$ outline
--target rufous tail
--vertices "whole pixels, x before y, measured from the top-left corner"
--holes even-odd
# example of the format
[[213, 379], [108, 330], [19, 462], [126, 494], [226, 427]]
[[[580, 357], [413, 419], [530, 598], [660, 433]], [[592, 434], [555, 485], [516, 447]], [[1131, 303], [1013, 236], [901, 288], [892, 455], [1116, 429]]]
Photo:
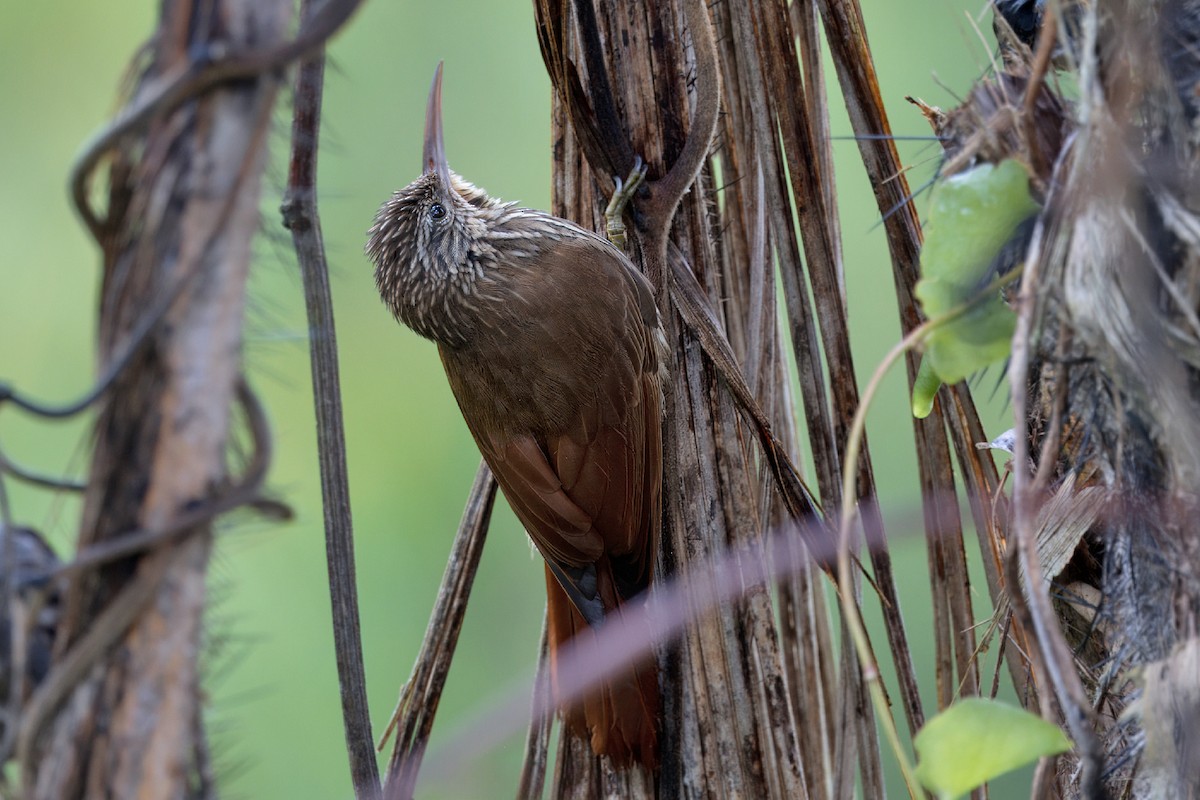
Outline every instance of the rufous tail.
[[[639, 661], [625, 671], [607, 678], [598, 689], [588, 694], [582, 701], [566, 708], [559, 705], [566, 726], [576, 734], [589, 740], [595, 753], [608, 756], [619, 766], [637, 762], [653, 769], [658, 765], [658, 733], [660, 703], [657, 673], [653, 656]], [[567, 597], [554, 577], [547, 568], [548, 630], [551, 684], [557, 703], [560, 681], [557, 659], [558, 648], [574, 637], [594, 635], [593, 630]]]

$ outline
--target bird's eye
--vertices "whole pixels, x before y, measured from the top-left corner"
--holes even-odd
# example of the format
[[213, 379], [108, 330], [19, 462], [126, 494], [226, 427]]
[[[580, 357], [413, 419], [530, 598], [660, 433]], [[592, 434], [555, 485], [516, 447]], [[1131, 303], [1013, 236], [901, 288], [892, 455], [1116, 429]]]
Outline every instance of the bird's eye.
[[446, 212], [444, 208], [441, 204], [435, 203], [429, 207], [429, 215], [432, 220], [441, 220], [446, 216]]

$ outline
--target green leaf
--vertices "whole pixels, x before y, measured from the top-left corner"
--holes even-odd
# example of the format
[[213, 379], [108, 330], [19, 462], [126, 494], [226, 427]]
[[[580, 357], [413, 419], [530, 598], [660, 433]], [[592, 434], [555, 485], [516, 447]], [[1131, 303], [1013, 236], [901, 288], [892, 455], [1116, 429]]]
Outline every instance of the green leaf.
[[913, 740], [920, 758], [915, 774], [924, 787], [944, 800], [958, 797], [994, 778], [1017, 769], [1040, 758], [1069, 750], [1073, 744], [1058, 727], [1020, 708], [984, 698], [968, 698], [954, 704], [928, 721]]
[[925, 352], [932, 369], [945, 383], [955, 383], [1009, 354], [1016, 317], [995, 291], [981, 299], [980, 294], [995, 277], [993, 262], [1020, 224], [1039, 208], [1029, 193], [1027, 172], [1020, 163], [1009, 159], [997, 165], [985, 164], [943, 180], [934, 187], [930, 212], [925, 226], [926, 238], [921, 258], [922, 277], [915, 290], [927, 317], [934, 319], [973, 300], [977, 300], [965, 314], [933, 330], [925, 340]]
[[943, 382], [934, 371], [928, 358], [923, 358], [919, 366], [918, 372], [915, 378], [912, 391], [912, 414], [919, 419], [924, 419], [931, 413], [936, 395]]

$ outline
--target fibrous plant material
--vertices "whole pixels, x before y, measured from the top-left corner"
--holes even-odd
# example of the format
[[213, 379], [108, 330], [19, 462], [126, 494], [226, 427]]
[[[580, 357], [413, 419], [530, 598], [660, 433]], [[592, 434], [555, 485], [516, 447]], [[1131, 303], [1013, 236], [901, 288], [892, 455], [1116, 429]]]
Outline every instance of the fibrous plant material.
[[[1200, 480], [1200, 203], [1195, 94], [1200, 84], [1200, 4], [1188, 0], [1142, 3], [1100, 0], [1090, 4], [1066, 3], [1038, 18], [1045, 25], [1033, 49], [1006, 51], [1006, 72], [978, 86], [961, 109], [928, 116], [945, 140], [947, 173], [1006, 157], [1024, 163], [1043, 209], [1015, 238], [1010, 263], [1024, 266], [1020, 289], [1007, 294], [1020, 314], [1012, 373], [1018, 431], [1014, 494], [1017, 549], [1034, 542], [1046, 583], [1026, 582], [1024, 602], [1035, 627], [1045, 621], [1061, 632], [1038, 638], [1042, 672], [1080, 749], [1059, 761], [1056, 780], [1063, 796], [1190, 796], [1197, 791], [1195, 738], [1178, 732], [1193, 728], [1200, 714], [1195, 698], [1200, 680], [1192, 660], [1200, 608], [1200, 535], [1196, 513]], [[1050, 590], [1060, 620], [1045, 620], [1040, 600]], [[1078, 100], [1065, 102], [1055, 84], [1075, 81]]]
[[[539, 39], [555, 91], [553, 213], [599, 231], [614, 177], [627, 174], [638, 154], [649, 164], [649, 189], [633, 198], [630, 242], [653, 287], [673, 351], [664, 434], [666, 513], [662, 575], [686, 584], [729, 548], [759, 542], [768, 530], [793, 530], [794, 518], [818, 512], [791, 466], [799, 415], [789, 379], [789, 352], [797, 369], [822, 501], [835, 510], [844, 491], [861, 519], [899, 685], [898, 702], [911, 732], [924, 722], [868, 455], [848, 452], [847, 436], [859, 399], [849, 341], [818, 23], [822, 19], [889, 234], [900, 315], [906, 332], [921, 323], [913, 295], [920, 231], [879, 98], [859, 10], [854, 2], [714, 4], [664, 2], [645, 9], [581, 1], [536, 3]], [[665, 647], [663, 765], [658, 776], [632, 775], [593, 755], [586, 742], [564, 732], [554, 779], [554, 796], [850, 796], [859, 781], [869, 797], [883, 794], [883, 781], [874, 714], [891, 714], [886, 697], [875, 707], [866, 700], [868, 683], [883, 696], [876, 662], [862, 664], [844, 636], [838, 653], [819, 577], [792, 575], [773, 592], [747, 580], [744, 596], [710, 607], [698, 602], [679, 620], [686, 630], [681, 645]], [[985, 438], [966, 385], [940, 390], [929, 419], [914, 422], [936, 608], [938, 706], [980, 691], [972, 602], [954, 488], [951, 447], [963, 466], [965, 489], [986, 550], [989, 590], [1001, 598], [1000, 557], [990, 558], [1006, 515], [994, 464], [974, 446]], [[540, 719], [530, 737], [530, 767], [521, 792], [535, 793], [545, 764], [546, 731]], [[1005, 620], [999, 630], [1018, 641], [1010, 666], [1023, 696], [1028, 696], [1020, 627]], [[816, 560], [828, 564], [831, 552], [818, 524], [801, 525]], [[849, 488], [842, 488], [843, 459], [849, 461]], [[859, 604], [852, 577], [846, 605]], [[705, 134], [709, 119], [718, 131], [715, 141]], [[787, 324], [779, 326], [778, 307], [786, 308]], [[738, 557], [756, 558], [752, 545]]]
[[[61, 617], [55, 626], [51, 664], [21, 715], [16, 748], [26, 798], [213, 796], [217, 790], [204, 727], [199, 670], [207, 570], [215, 517], [245, 504], [279, 512], [280, 507], [259, 497], [272, 451], [264, 412], [242, 374], [240, 359], [245, 284], [259, 218], [258, 202], [272, 113], [280, 88], [280, 68], [317, 47], [345, 20], [355, 3], [329, 2], [289, 40], [290, 2], [163, 2], [159, 30], [140, 58], [130, 100], [118, 117], [88, 144], [72, 175], [73, 199], [102, 253], [99, 320], [99, 379], [79, 401], [57, 406], [36, 402], [6, 387], [0, 398], [42, 418], [63, 418], [99, 405], [77, 557], [49, 568], [45, 577], [62, 581]], [[239, 476], [231, 455], [239, 409], [253, 447]], [[93, 205], [92, 181], [101, 163], [107, 166], [103, 209]], [[73, 489], [73, 483], [26, 476], [50, 488]], [[5, 462], [4, 472], [22, 473]]]
[[[669, 329], [675, 356], [666, 412], [666, 505], [665, 574], [686, 575], [731, 544], [754, 541], [772, 526], [787, 527], [798, 506], [777, 500], [767, 467], [781, 454], [796, 455], [794, 401], [788, 384], [787, 345], [794, 347], [822, 493], [828, 503], [840, 497], [840, 452], [857, 400], [841, 284], [840, 245], [828, 146], [820, 56], [814, 5], [798, 3], [795, 16], [772, 4], [717, 4], [709, 10], [717, 32], [720, 93], [706, 72], [711, 58], [689, 4], [661, 4], [647, 12], [584, 3], [537, 5], [543, 54], [556, 89], [554, 212], [593, 228], [610, 175], [624, 174], [635, 151], [648, 160], [651, 180], [686, 157], [705, 111], [718, 99], [725, 113], [706, 165], [672, 225], [656, 212], [653, 188], [646, 203], [633, 202], [637, 244]], [[852, 653], [839, 666], [818, 581], [801, 575], [780, 587], [785, 625], [776, 623], [768, 591], [748, 589], [746, 598], [690, 623], [682, 645], [667, 652], [665, 754], [658, 790], [662, 795], [843, 796], [860, 776], [869, 794], [882, 791], [874, 721]], [[922, 720], [867, 460], [855, 469], [878, 587], [884, 592], [889, 641], [900, 670], [904, 710], [914, 728]], [[558, 791], [569, 795], [606, 785], [604, 766], [588, 767], [568, 745], [561, 752]], [[786, 337], [776, 326], [775, 259], [779, 259], [791, 327]], [[762, 463], [737, 427], [741, 411], [765, 447]], [[811, 541], [817, 560], [830, 559], [829, 542]], [[669, 231], [668, 270], [655, 250]], [[782, 441], [761, 434], [772, 429], [788, 433]], [[807, 71], [801, 76], [796, 34]], [[809, 306], [808, 281], [819, 300]]]

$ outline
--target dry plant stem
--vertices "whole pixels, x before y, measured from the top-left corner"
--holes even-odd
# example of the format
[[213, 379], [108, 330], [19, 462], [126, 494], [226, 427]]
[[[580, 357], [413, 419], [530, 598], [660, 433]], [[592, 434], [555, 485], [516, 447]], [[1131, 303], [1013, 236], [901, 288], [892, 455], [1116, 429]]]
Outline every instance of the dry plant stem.
[[[521, 776], [516, 796], [517, 800], [539, 800], [543, 794], [549, 759], [549, 745], [552, 729], [553, 715], [543, 714], [533, 719], [528, 732]], [[547, 620], [544, 619], [539, 653], [538, 666], [533, 685], [532, 709], [545, 708], [552, 705], [548, 668], [549, 661]]]
[[70, 184], [73, 200], [85, 223], [96, 238], [102, 242], [109, 224], [92, 209], [89, 198], [90, 179], [101, 159], [124, 138], [144, 130], [154, 121], [164, 117], [188, 99], [198, 96], [220, 83], [255, 77], [280, 69], [324, 47], [325, 42], [335, 34], [361, 4], [362, 0], [325, 0], [307, 17], [294, 39], [268, 48], [248, 48], [243, 51], [223, 52], [225, 48], [210, 44], [206, 58], [186, 61], [178, 70], [158, 77], [135, 102], [126, 107], [113, 122], [90, 141], [71, 169]]
[[[774, 436], [768, 419], [747, 385], [728, 342], [720, 330], [712, 309], [690, 268], [682, 258], [673, 258], [672, 263], [672, 297], [674, 306], [727, 386], [745, 420], [756, 433], [774, 479], [792, 517], [800, 522], [820, 515], [820, 506], [800, 477], [785, 448]], [[823, 555], [831, 550], [826, 543], [814, 538], [815, 532], [804, 526], [817, 561], [825, 565]]]
[[169, 559], [145, 560], [134, 579], [123, 586], [120, 592], [92, 622], [85, 634], [56, 665], [49, 678], [31, 697], [25, 709], [17, 745], [16, 757], [21, 769], [27, 795], [32, 796], [37, 743], [48, 725], [55, 710], [128, 630], [138, 616], [156, 596], [163, 578], [171, 564]]
[[[735, 356], [695, 275], [682, 258], [668, 258], [667, 246], [671, 220], [683, 194], [694, 180], [711, 146], [719, 118], [721, 89], [718, 54], [710, 20], [702, 0], [688, 0], [684, 6], [696, 53], [697, 108], [691, 131], [680, 156], [666, 177], [654, 183], [651, 200], [646, 211], [646, 229], [654, 233], [643, 253], [656, 253], [670, 265], [670, 273], [660, 277], [669, 285], [672, 304], [680, 314], [729, 388], [739, 409], [758, 436], [772, 472], [793, 517], [801, 521], [819, 512], [819, 505], [801, 480], [784, 447], [772, 434], [770, 423], [747, 383]], [[647, 259], [647, 272], [653, 281], [655, 269]], [[818, 548], [813, 552], [827, 552], [827, 548]]]
[[[813, 124], [815, 142], [819, 156], [820, 185], [825, 194], [827, 208], [837, 210], [837, 187], [834, 170], [833, 149], [819, 19], [819, 15], [815, 0], [798, 0], [791, 4], [791, 19], [799, 41], [809, 118]], [[845, 286], [840, 219], [838, 213], [830, 213], [828, 220], [834, 252], [834, 262], [838, 269], [839, 287], [845, 301]]]
[[683, 7], [695, 54], [696, 109], [689, 132], [679, 156], [663, 178], [648, 183], [650, 195], [639, 210], [645, 215], [637, 229], [642, 240], [646, 274], [655, 288], [660, 309], [666, 309], [670, 279], [668, 268], [668, 245], [672, 221], [685, 192], [692, 186], [704, 165], [716, 134], [720, 111], [721, 81], [715, 37], [705, 0], [684, 0]]
[[[312, 383], [316, 421], [334, 641], [345, 737], [355, 795], [360, 800], [378, 798], [381, 786], [375, 756], [367, 698], [356, 585], [352, 526], [336, 338], [330, 286], [316, 197], [317, 161], [324, 64], [323, 46], [316, 55], [302, 62], [297, 78], [288, 187], [282, 207], [284, 226], [290, 229], [302, 275], [309, 334]], [[301, 6], [305, 21], [311, 19], [313, 12], [309, 1]]]
[[1044, 161], [1049, 155], [1039, 151], [1036, 127], [1038, 118], [1035, 112], [1037, 97], [1050, 65], [1052, 52], [1057, 42], [1057, 24], [1056, 3], [1052, 2], [1046, 6], [1025, 98], [1024, 96], [1022, 114], [1025, 143], [1030, 158], [1031, 172], [1033, 176], [1045, 174], [1048, 164]]
[[897, 730], [858, 608], [854, 588], [851, 555], [851, 534], [854, 517], [853, 489], [856, 473], [854, 466], [860, 454], [867, 413], [878, 389], [891, 366], [902, 356], [915, 350], [933, 330], [956, 319], [971, 309], [977, 301], [987, 297], [1015, 278], [1017, 272], [1013, 271], [996, 278], [974, 298], [954, 309], [915, 328], [889, 351], [873, 374], [863, 393], [862, 401], [856, 410], [847, 440], [845, 461], [843, 469], [843, 489], [837, 553], [839, 592], [844, 616], [858, 653], [864, 675], [888, 740], [896, 756], [910, 794], [916, 799], [920, 791]]
[[918, 345], [931, 328], [927, 323], [913, 330], [885, 356], [865, 388], [847, 439], [843, 472], [842, 506], [839, 521], [839, 541], [837, 553], [838, 585], [842, 615], [854, 643], [873, 704], [883, 727], [885, 736], [897, 760], [909, 794], [914, 800], [922, 795], [909, 758], [900, 739], [875, 659], [858, 608], [851, 559], [851, 534], [854, 518], [854, 484], [856, 473], [854, 466], [858, 460], [867, 412], [884, 377], [895, 361]]
[[[80, 211], [106, 253], [105, 303], [101, 310], [103, 376], [80, 402], [46, 409], [0, 388], [0, 398], [46, 417], [66, 417], [85, 409], [112, 388], [118, 400], [102, 411], [81, 537], [82, 558], [65, 568], [78, 574], [68, 597], [53, 671], [32, 699], [18, 743], [26, 791], [31, 796], [73, 796], [77, 791], [108, 796], [176, 796], [192, 765], [202, 786], [209, 768], [200, 720], [193, 651], [197, 644], [212, 517], [237, 505], [256, 501], [270, 451], [264, 415], [237, 373], [242, 297], [265, 136], [277, 82], [246, 66], [257, 57], [246, 45], [238, 87], [216, 86], [231, 75], [177, 84], [171, 100], [143, 117], [125, 113], [116, 124], [124, 133], [98, 144], [76, 167], [84, 188], [99, 158], [124, 137], [164, 120], [149, 136], [158, 145], [171, 138], [181, 145], [168, 161], [151, 162], [136, 189], [173, 195], [169, 213], [159, 205], [145, 224], [145, 248], [132, 256], [128, 250], [131, 227], [122, 216], [99, 226], [88, 208]], [[255, 455], [240, 484], [225, 488], [224, 455], [231, 388], [241, 399], [256, 442]], [[161, 62], [190, 64], [188, 43], [214, 48], [204, 25], [171, 24], [192, 18], [182, 2], [164, 4], [158, 49]], [[262, 52], [270, 52], [288, 10], [279, 4], [253, 10], [233, 1], [222, 7], [230, 35], [267, 43]], [[166, 115], [191, 98], [222, 135], [209, 138], [213, 128], [187, 129], [187, 116], [166, 123]], [[193, 156], [214, 167], [177, 184]], [[119, 528], [131, 521], [152, 526], [124, 535]], [[142, 558], [114, 567], [112, 560], [148, 551]], [[126, 159], [118, 179], [129, 179], [131, 163]], [[143, 725], [143, 715], [157, 713], [155, 726]], [[42, 759], [44, 747], [54, 748], [55, 759]], [[131, 495], [125, 490], [131, 481], [142, 487]], [[156, 356], [144, 359], [151, 338]], [[130, 263], [139, 270], [130, 283]], [[182, 464], [180, 455], [198, 451]], [[196, 286], [200, 274], [212, 279]]]
[[[223, 493], [198, 507], [178, 514], [169, 524], [158, 530], [135, 532], [93, 545], [83, 551], [74, 559], [45, 577], [50, 578], [70, 577], [111, 562], [116, 559], [145, 551], [191, 532], [220, 515], [250, 502], [258, 496], [271, 461], [272, 445], [265, 412], [258, 399], [243, 379], [238, 382], [237, 395], [246, 412], [254, 443], [254, 451], [241, 480]], [[89, 628], [88, 632], [72, 649], [31, 698], [25, 710], [16, 759], [27, 775], [33, 747], [54, 709], [86, 673], [125, 632], [157, 588], [167, 562], [159, 561], [139, 575]]]
[[[794, 102], [776, 105], [781, 142], [805, 256], [803, 266], [797, 258], [793, 266], [794, 275], [784, 274], [785, 286], [790, 282], [788, 307], [794, 329], [803, 313], [796, 306], [803, 301], [805, 276], [816, 300], [812, 312], [819, 323], [821, 352], [816, 368], [823, 362], [829, 373], [830, 400], [826, 428], [832, 432], [833, 451], [825, 453], [825, 463], [817, 466], [826, 479], [822, 487], [827, 508], [839, 505], [841, 485], [836, 478], [843, 465], [845, 443], [854, 409], [860, 404], [859, 390], [854, 370], [846, 303], [843, 294], [835, 207], [829, 205], [829, 192], [823, 184], [833, 177], [821, 170], [823, 145], [817, 138], [822, 126], [801, 96]], [[919, 726], [923, 719], [917, 683], [876, 494], [874, 474], [865, 440], [862, 459], [856, 462], [857, 480], [853, 487], [867, 540], [871, 543], [869, 552], [881, 597], [880, 607], [899, 685], [899, 697], [911, 729]], [[800, 75], [789, 39], [763, 51], [770, 82], [799, 85]], [[863, 742], [871, 757], [858, 759], [864, 779], [874, 781], [879, 775], [876, 742]], [[762, 14], [767, 20], [772, 9], [777, 17], [784, 17], [779, 8], [766, 5]], [[861, 696], [848, 701], [848, 705], [867, 705]], [[776, 29], [786, 26], [786, 19], [777, 20]], [[797, 347], [797, 362], [807, 355]]]
[[0, 475], [9, 474], [14, 478], [36, 487], [57, 491], [82, 492], [87, 487], [84, 483], [63, 478], [57, 478], [41, 474], [27, 468], [13, 461], [5, 455], [2, 448], [0, 448]]
[[[804, 49], [820, 31], [803, 32], [805, 13], [813, 10], [809, 3], [793, 3], [790, 24], [783, 8], [738, 3], [712, 6], [721, 50], [725, 109], [714, 164], [719, 164], [723, 186], [717, 188], [720, 234], [714, 240], [723, 268], [714, 294], [722, 299], [719, 305], [708, 295], [703, 299], [720, 314], [731, 347], [786, 453], [799, 453], [797, 421], [803, 419], [809, 430], [816, 484], [826, 498], [828, 486], [837, 484], [833, 439], [822, 358], [817, 348], [815, 313], [798, 310], [797, 298], [807, 304], [808, 292], [794, 289], [801, 259], [774, 109], [806, 91], [798, 105], [807, 106], [815, 128], [823, 127], [824, 99], [813, 100], [812, 89], [822, 87], [819, 47]], [[850, 683], [859, 684], [856, 670], [848, 683], [838, 680], [835, 644], [821, 579], [806, 570], [778, 584], [779, 621], [778, 638], [798, 750], [801, 778], [809, 798], [828, 797], [833, 784], [854, 784], [854, 778], [833, 777], [837, 742], [852, 740], [845, 723], [875, 726], [872, 720], [835, 717], [834, 710], [847, 707], [833, 697]], [[783, 496], [766, 488], [772, 476], [761, 468], [769, 465], [759, 457], [760, 523], [772, 528], [787, 525], [790, 512]], [[795, 60], [794, 54], [772, 58], [794, 34], [798, 38], [805, 65], [803, 84], [772, 80], [767, 62]], [[786, 352], [796, 351], [800, 396], [792, 395]], [[769, 752], [766, 772], [787, 775], [785, 753]], [[817, 530], [817, 537], [830, 565], [834, 552], [831, 531]], [[785, 299], [788, 311], [786, 329], [777, 318], [780, 299]], [[855, 772], [861, 762], [851, 758], [837, 761]], [[865, 777], [864, 792], [879, 795]], [[777, 287], [776, 272], [785, 277], [781, 293]], [[825, 169], [821, 181], [832, 180], [832, 169]]]
[[[85, 547], [114, 541], [130, 528], [170, 528], [180, 511], [214, 502], [225, 484], [232, 399], [238, 390], [243, 293], [257, 221], [258, 189], [278, 81], [269, 76], [212, 90], [148, 133], [146, 150], [171, 151], [168, 158], [137, 163], [138, 147], [123, 150], [126, 180], [137, 167], [137, 183], [114, 184], [110, 196], [127, 192], [153, 210], [138, 218], [118, 217], [113, 241], [106, 243], [100, 321], [102, 359], [111, 359], [120, 341], [144, 323], [146, 309], [189, 284], [151, 335], [155, 344], [112, 379], [112, 400], [99, 413], [79, 545]], [[85, 571], [67, 587], [51, 672], [19, 738], [25, 794], [33, 799], [97, 796], [181, 797], [197, 762], [199, 688], [197, 661], [205, 599], [205, 576], [212, 534], [209, 518], [192, 527], [188, 535], [130, 560]], [[291, 10], [287, 3], [259, 4], [252, 11], [235, 0], [221, 5], [231, 35], [243, 41], [272, 42], [280, 38]], [[186, 60], [190, 46], [212, 31], [187, 25], [195, 11], [182, 1], [162, 4], [162, 21], [155, 42], [157, 64]], [[214, 125], [189, 125], [198, 115]]]
[[[934, 588], [939, 638], [939, 700], [945, 699], [953, 685], [952, 676], [941, 674], [949, 664], [956, 663], [962, 681], [971, 689], [977, 685], [977, 673], [970, 655], [976, 651], [965, 553], [961, 540], [962, 527], [957, 505], [943, 501], [955, 493], [948, 435], [943, 423], [948, 422], [954, 450], [963, 467], [965, 486], [983, 552], [996, 535], [996, 520], [985, 512], [998, 481], [992, 459], [974, 448], [982, 428], [968, 389], [961, 385], [946, 388], [930, 417], [913, 421], [930, 557], [941, 561], [933, 576], [946, 575]], [[902, 330], [906, 334], [922, 322], [914, 294], [921, 241], [920, 227], [891, 133], [866, 35], [861, 9], [856, 0], [818, 0], [846, 105], [886, 230]], [[1002, 592], [998, 568], [988, 563], [987, 579], [993, 603]], [[909, 354], [906, 365], [910, 389], [916, 374], [917, 359]], [[1020, 686], [1020, 665], [1010, 661], [1010, 671]], [[954, 653], [943, 652], [953, 642]], [[910, 729], [917, 727], [910, 717]]]
[[481, 558], [498, 485], [486, 463], [481, 463], [471, 490], [440, 587], [438, 597], [410, 678], [404, 687], [391, 723], [398, 729], [384, 784], [384, 795], [387, 800], [409, 800], [412, 796], [447, 676], [451, 665], [473, 583]]
[[[1102, 755], [1092, 719], [1091, 708], [1075, 668], [1072, 654], [1050, 604], [1048, 588], [1037, 553], [1034, 530], [1038, 500], [1044, 487], [1031, 483], [1028, 466], [1030, 462], [1028, 436], [1021, 434], [1015, 437], [1013, 483], [1013, 532], [1014, 546], [1005, 559], [1010, 599], [1022, 622], [1032, 632], [1040, 657], [1032, 661], [1054, 692], [1079, 756], [1082, 773], [1079, 785], [1083, 798], [1103, 798], [1107, 796], [1104, 788]], [[1018, 431], [1024, 431], [1029, 412], [1028, 393], [1030, 347], [1042, 255], [1041, 240], [1043, 233], [1039, 226], [1030, 250], [1018, 300], [1018, 314], [1009, 371], [1014, 417]], [[1041, 694], [1042, 715], [1050, 721], [1056, 720], [1049, 697]], [[1055, 456], [1043, 453], [1043, 458]]]
[[243, 406], [254, 445], [251, 457], [239, 481], [206, 503], [179, 513], [167, 525], [154, 529], [139, 529], [91, 545], [79, 551], [73, 559], [43, 576], [34, 576], [35, 580], [70, 579], [85, 572], [128, 556], [139, 554], [184, 535], [197, 526], [235, 509], [256, 502], [259, 498], [272, 457], [273, 449], [266, 412], [257, 396], [242, 377], [238, 382], [236, 390], [239, 403]]

